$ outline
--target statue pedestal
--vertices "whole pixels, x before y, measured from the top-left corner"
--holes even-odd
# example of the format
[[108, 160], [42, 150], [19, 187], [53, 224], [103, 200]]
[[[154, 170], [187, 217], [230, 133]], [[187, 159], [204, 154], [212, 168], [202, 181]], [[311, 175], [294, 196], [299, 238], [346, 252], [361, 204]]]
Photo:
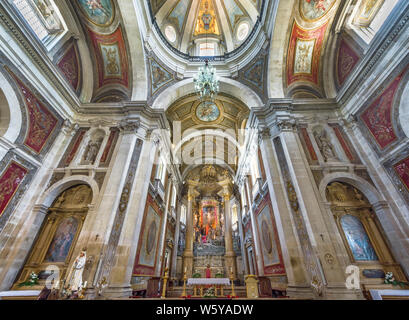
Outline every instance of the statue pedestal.
[[247, 275], [245, 278], [247, 297], [247, 298], [252, 299], [260, 298], [259, 297], [259, 293], [258, 286], [259, 280], [258, 282], [257, 276], [253, 275]]

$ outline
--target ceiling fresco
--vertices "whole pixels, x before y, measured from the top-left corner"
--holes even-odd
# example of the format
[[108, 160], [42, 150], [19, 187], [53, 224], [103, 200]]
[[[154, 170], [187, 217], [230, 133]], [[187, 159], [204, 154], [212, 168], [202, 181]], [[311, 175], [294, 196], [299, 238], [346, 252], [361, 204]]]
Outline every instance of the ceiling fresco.
[[301, 0], [300, 3], [300, 10], [302, 17], [306, 20], [317, 20], [321, 18], [328, 13], [331, 8], [335, 4], [336, 0]]
[[111, 24], [115, 16], [115, 7], [112, 2], [112, 0], [77, 0], [81, 11], [87, 20], [99, 26], [107, 26]]

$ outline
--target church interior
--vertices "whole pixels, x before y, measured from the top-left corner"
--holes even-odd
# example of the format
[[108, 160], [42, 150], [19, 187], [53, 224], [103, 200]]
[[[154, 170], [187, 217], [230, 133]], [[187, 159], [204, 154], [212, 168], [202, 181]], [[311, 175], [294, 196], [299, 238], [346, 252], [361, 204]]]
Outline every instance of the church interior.
[[4, 0], [0, 2], [0, 300], [39, 300], [188, 299], [196, 298], [328, 300], [409, 300], [409, 0]]

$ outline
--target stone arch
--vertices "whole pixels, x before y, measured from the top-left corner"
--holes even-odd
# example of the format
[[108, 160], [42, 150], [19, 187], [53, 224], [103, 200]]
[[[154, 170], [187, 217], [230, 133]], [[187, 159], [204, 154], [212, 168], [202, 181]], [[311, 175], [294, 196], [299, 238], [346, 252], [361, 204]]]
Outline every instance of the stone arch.
[[280, 17], [280, 20], [288, 23], [276, 23], [271, 39], [268, 68], [267, 84], [268, 96], [270, 98], [285, 98], [283, 79], [283, 73], [286, 68], [284, 58], [286, 54], [287, 43], [290, 35], [292, 23], [291, 18], [294, 8], [297, 4], [298, 0], [289, 0], [287, 1], [280, 1], [278, 6], [277, 17]]
[[20, 102], [14, 90], [10, 83], [2, 73], [0, 73], [0, 136], [9, 141], [13, 143], [16, 141], [22, 129], [23, 125], [23, 115], [20, 106]]
[[369, 182], [358, 176], [354, 174], [348, 173], [331, 173], [324, 177], [319, 186], [319, 191], [323, 200], [328, 202], [326, 195], [326, 189], [328, 185], [332, 182], [337, 181], [346, 183], [351, 185], [356, 188], [363, 193], [366, 198], [367, 198], [371, 205], [375, 205], [381, 201], [384, 201], [384, 199], [375, 187], [370, 184]]
[[99, 194], [99, 188], [97, 182], [89, 176], [78, 175], [76, 176], [72, 176], [63, 179], [59, 181], [46, 190], [43, 194], [38, 201], [37, 205], [42, 205], [48, 207], [50, 207], [55, 199], [62, 193], [66, 190], [73, 186], [83, 184], [87, 185], [91, 188], [92, 192], [92, 200], [90, 205], [93, 206], [95, 205]]
[[[243, 102], [249, 109], [263, 107], [263, 103], [259, 96], [251, 89], [247, 86], [237, 81], [227, 78], [222, 77], [219, 79], [220, 83], [220, 92], [227, 93]], [[164, 109], [165, 111], [174, 103], [179, 99], [190, 94], [195, 93], [194, 84], [192, 78], [186, 79], [176, 83], [165, 90], [156, 98], [152, 104], [152, 109]]]
[[[234, 170], [231, 166], [224, 161], [220, 159], [209, 158], [205, 158], [204, 161], [205, 163], [207, 159], [208, 161], [212, 160], [216, 162], [212, 163], [228, 170], [232, 176], [233, 178], [235, 174], [234, 171]], [[182, 180], [185, 180], [188, 175], [191, 171], [197, 167], [204, 165], [202, 164], [191, 164], [184, 169], [182, 173]]]

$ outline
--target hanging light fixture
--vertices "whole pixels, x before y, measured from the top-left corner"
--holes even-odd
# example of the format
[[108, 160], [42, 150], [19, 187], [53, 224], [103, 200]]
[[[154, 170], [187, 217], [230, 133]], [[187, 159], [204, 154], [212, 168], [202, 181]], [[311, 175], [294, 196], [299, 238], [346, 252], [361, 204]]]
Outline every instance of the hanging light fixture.
[[216, 69], [210, 65], [206, 59], [205, 66], [199, 68], [198, 74], [195, 75], [194, 78], [195, 89], [201, 100], [213, 100], [214, 96], [218, 93], [219, 89], [219, 82], [218, 78], [216, 74]]
[[[215, 95], [219, 92], [219, 80], [216, 74], [216, 69], [210, 65], [206, 58], [204, 67], [200, 67], [198, 73], [193, 77], [196, 92], [200, 97], [201, 101], [208, 100], [213, 100]], [[208, 50], [207, 43], [207, 29], [205, 26], [206, 48]]]

